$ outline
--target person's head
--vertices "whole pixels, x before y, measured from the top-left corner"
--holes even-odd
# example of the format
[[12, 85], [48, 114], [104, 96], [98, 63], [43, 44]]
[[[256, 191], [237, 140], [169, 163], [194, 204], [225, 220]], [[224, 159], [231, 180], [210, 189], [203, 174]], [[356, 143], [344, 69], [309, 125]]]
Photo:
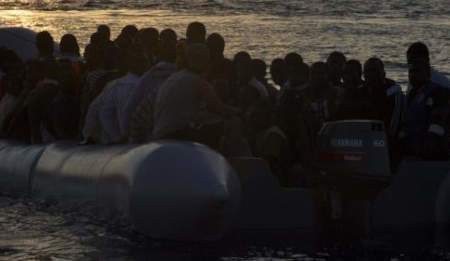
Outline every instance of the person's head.
[[97, 32], [99, 35], [105, 42], [110, 41], [110, 29], [108, 25], [102, 24], [97, 27]]
[[253, 76], [252, 71], [252, 60], [250, 54], [246, 52], [242, 51], [237, 53], [234, 57], [233, 61], [235, 69], [235, 73], [237, 80], [241, 83], [247, 83], [251, 80]]
[[120, 34], [119, 34], [115, 40], [116, 45], [120, 48], [124, 48], [126, 49], [130, 47], [134, 42], [138, 32], [138, 29], [133, 25], [127, 25], [122, 29]]
[[188, 68], [188, 69], [192, 71], [200, 74], [205, 73], [208, 69], [210, 58], [209, 50], [206, 44], [198, 43], [193, 43], [195, 44], [191, 44], [187, 45], [185, 54], [186, 56], [186, 60]]
[[313, 88], [317, 89], [318, 88], [323, 88], [327, 86], [328, 86], [329, 81], [328, 72], [328, 67], [326, 63], [322, 62], [317, 62], [313, 64], [312, 65], [310, 69], [310, 82]]
[[128, 37], [133, 38], [135, 37], [138, 32], [138, 30], [136, 26], [134, 25], [126, 25], [126, 26], [122, 28], [121, 33], [122, 34]]
[[175, 63], [177, 52], [176, 54], [177, 37], [176, 33], [171, 29], [164, 29], [160, 34], [159, 39], [160, 37], [159, 44], [159, 48], [158, 56], [159, 60], [168, 62]]
[[156, 50], [159, 40], [159, 33], [157, 29], [152, 27], [148, 28], [144, 28], [138, 31], [137, 36], [137, 41], [141, 48], [148, 50]]
[[285, 64], [284, 60], [280, 58], [277, 58], [273, 60], [270, 66], [270, 72], [273, 82], [279, 86], [283, 86], [286, 81]]
[[61, 39], [59, 44], [60, 52], [64, 54], [68, 54], [76, 56], [80, 56], [79, 46], [77, 42], [77, 40], [74, 35], [70, 34], [65, 34]]
[[225, 47], [225, 43], [224, 39], [221, 35], [217, 33], [212, 33], [214, 34], [209, 35], [206, 41], [206, 43], [210, 50], [211, 58], [214, 59], [219, 59], [223, 58], [223, 54]]
[[328, 56], [327, 60], [327, 64], [329, 68], [329, 73], [330, 81], [334, 84], [340, 84], [343, 76], [344, 69], [346, 62], [346, 58], [344, 54], [342, 52], [334, 51]]
[[186, 38], [187, 44], [200, 43], [205, 43], [206, 32], [206, 28], [204, 24], [199, 22], [193, 22], [188, 25], [186, 33]]
[[359, 87], [362, 82], [362, 67], [361, 63], [357, 60], [351, 60], [347, 61], [344, 69], [343, 78], [344, 87], [347, 88], [351, 89]]
[[35, 43], [38, 50], [40, 56], [52, 56], [53, 54], [54, 43], [53, 38], [48, 31], [42, 31], [37, 34], [36, 37]]
[[422, 87], [430, 81], [430, 66], [428, 62], [424, 60], [416, 60], [408, 65], [409, 68], [408, 73], [409, 78], [409, 82], [413, 88], [418, 88]]
[[259, 59], [253, 59], [252, 62], [252, 68], [253, 74], [257, 80], [264, 81], [267, 73], [267, 66], [265, 62], [263, 60]]
[[408, 47], [407, 54], [407, 63], [410, 64], [415, 62], [415, 61], [419, 60], [419, 63], [425, 62], [430, 63], [429, 52], [428, 48], [424, 43], [420, 42], [416, 42], [412, 44]]
[[101, 44], [101, 35], [97, 32], [96, 32], [92, 34], [91, 33], [90, 40], [89, 44], [93, 45], [97, 45]]
[[169, 28], [165, 28], [167, 29], [162, 30], [159, 35], [160, 40], [167, 42], [171, 42], [175, 44], [177, 43], [178, 37], [176, 33], [173, 29]]
[[364, 64], [364, 75], [365, 83], [370, 86], [378, 87], [382, 87], [385, 79], [385, 74], [384, 65], [380, 58], [374, 57], [372, 57], [367, 60]]
[[287, 81], [288, 80], [292, 82], [297, 82], [298, 74], [298, 70], [303, 62], [303, 58], [298, 53], [292, 52], [286, 55], [284, 60], [285, 62], [285, 68], [287, 77]]

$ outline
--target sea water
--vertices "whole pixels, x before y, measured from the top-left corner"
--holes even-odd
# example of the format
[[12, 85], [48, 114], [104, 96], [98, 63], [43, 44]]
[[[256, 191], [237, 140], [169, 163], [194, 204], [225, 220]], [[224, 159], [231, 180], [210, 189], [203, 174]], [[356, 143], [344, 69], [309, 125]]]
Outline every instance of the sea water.
[[0, 25], [5, 27], [16, 26], [26, 27], [37, 31], [48, 30], [57, 41], [66, 33], [72, 33], [77, 37], [82, 48], [86, 45], [91, 34], [95, 31], [98, 24], [108, 24], [112, 29], [112, 37], [117, 36], [123, 26], [133, 24], [140, 28], [145, 27], [154, 27], [160, 29], [173, 28], [180, 37], [184, 37], [187, 24], [193, 21], [200, 21], [206, 24], [208, 33], [218, 32], [223, 35], [226, 41], [226, 56], [231, 57], [239, 51], [246, 50], [255, 58], [260, 58], [269, 63], [274, 59], [293, 51], [300, 53], [308, 64], [325, 59], [329, 53], [336, 50], [341, 51], [350, 59], [357, 59], [363, 62], [370, 57], [377, 56], [385, 62], [388, 77], [403, 85], [407, 83], [406, 49], [414, 41], [424, 41], [430, 48], [432, 65], [449, 76], [450, 69], [450, 0], [304, 0], [255, 0], [251, 1], [237, 0], [70, 0], [0, 0]]

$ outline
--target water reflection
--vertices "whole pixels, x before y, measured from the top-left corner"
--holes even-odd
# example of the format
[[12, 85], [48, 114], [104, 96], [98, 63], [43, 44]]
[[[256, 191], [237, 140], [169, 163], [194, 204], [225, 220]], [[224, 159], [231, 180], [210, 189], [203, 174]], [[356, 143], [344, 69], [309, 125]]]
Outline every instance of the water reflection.
[[450, 47], [447, 43], [450, 32], [450, 19], [442, 18], [421, 20], [404, 18], [363, 17], [309, 16], [283, 17], [277, 16], [252, 14], [230, 15], [202, 15], [189, 12], [179, 12], [160, 10], [105, 10], [67, 11], [0, 10], [0, 23], [4, 26], [20, 26], [30, 28], [37, 31], [46, 30], [50, 31], [57, 41], [64, 33], [71, 32], [78, 38], [82, 48], [86, 45], [91, 33], [95, 31], [97, 24], [104, 23], [111, 26], [113, 38], [125, 24], [134, 24], [140, 27], [146, 27], [153, 26], [161, 29], [169, 27], [173, 28], [180, 36], [184, 35], [186, 25], [193, 20], [200, 20], [206, 24], [209, 32], [220, 32], [227, 40], [226, 53], [229, 57], [241, 50], [249, 50], [252, 56], [264, 59], [268, 62], [291, 51], [296, 51], [302, 54], [305, 60], [309, 63], [322, 59], [334, 50], [342, 50], [348, 57], [364, 60], [371, 56], [376, 55], [387, 63], [388, 76], [403, 84], [407, 81], [404, 54], [408, 44], [421, 39], [430, 46], [433, 64], [441, 71], [450, 72]]
[[266, 260], [306, 260], [307, 255], [302, 254], [285, 242], [273, 242], [267, 241], [263, 244], [253, 245], [247, 241], [238, 238], [221, 242], [195, 243], [155, 241], [138, 234], [131, 229], [126, 223], [118, 221], [102, 220], [90, 214], [89, 206], [70, 206], [42, 201], [31, 201], [24, 199], [16, 199], [0, 196], [0, 210], [2, 214], [0, 218], [0, 260], [61, 260], [132, 260], [136, 261], [145, 260]]

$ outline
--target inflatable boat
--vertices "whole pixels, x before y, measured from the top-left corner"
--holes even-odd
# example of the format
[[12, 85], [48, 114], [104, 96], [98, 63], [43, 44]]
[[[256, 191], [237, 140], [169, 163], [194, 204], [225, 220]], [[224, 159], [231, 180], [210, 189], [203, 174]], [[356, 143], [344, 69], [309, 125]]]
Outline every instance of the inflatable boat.
[[[240, 158], [226, 159], [216, 152], [200, 144], [169, 141], [152, 143], [144, 145], [120, 145], [114, 146], [82, 145], [72, 142], [62, 142], [44, 145], [30, 145], [0, 140], [0, 189], [9, 193], [34, 198], [59, 200], [68, 204], [93, 204], [100, 215], [122, 216], [128, 219], [139, 232], [154, 238], [195, 241], [220, 239], [230, 233], [257, 232], [261, 235], [269, 235], [276, 231], [290, 231], [309, 241], [314, 241], [318, 238], [317, 210], [319, 206], [316, 188], [302, 185], [282, 187], [264, 160], [257, 158]], [[378, 189], [370, 201], [371, 237], [388, 242], [395, 246], [421, 247], [431, 245], [448, 246], [450, 238], [450, 162], [425, 162], [413, 159], [404, 159], [395, 175], [389, 172], [386, 139], [379, 123], [367, 121], [329, 123], [322, 131], [320, 145], [322, 149], [317, 156], [321, 161], [316, 168], [338, 180], [357, 180], [361, 183], [347, 183], [347, 190], [362, 190], [360, 184], [372, 184]], [[38, 56], [34, 44], [35, 32], [22, 28], [0, 28], [0, 44], [15, 50], [24, 60]]]
[[154, 238], [189, 241], [212, 240], [221, 238], [231, 227], [232, 218], [238, 210], [240, 199], [240, 184], [235, 172], [221, 155], [200, 144], [169, 142], [160, 142], [139, 146], [80, 146], [73, 143], [59, 143], [40, 146], [34, 146], [4, 142], [0, 142], [0, 189], [14, 195], [28, 195], [33, 198], [57, 201], [67, 204], [94, 206], [97, 213], [109, 217], [123, 217], [129, 220], [139, 232]]
[[[0, 47], [2, 46], [14, 51], [18, 54], [21, 59], [25, 61], [31, 59], [38, 57], [38, 51], [35, 45], [36, 32], [32, 30], [24, 28], [18, 27], [7, 27], [3, 28], [0, 28]], [[54, 47], [54, 52], [57, 56], [59, 52], [59, 46], [55, 42]]]
[[[230, 233], [251, 232], [268, 235], [275, 231], [288, 231], [312, 242], [317, 239], [317, 210], [316, 190], [312, 187], [282, 187], [264, 160], [257, 158], [242, 158], [226, 159], [213, 150], [201, 144], [170, 141], [155, 142], [143, 145], [81, 145], [71, 142], [62, 142], [45, 145], [28, 145], [3, 141], [0, 144], [0, 189], [16, 195], [27, 195], [32, 198], [57, 200], [69, 204], [93, 204], [100, 215], [119, 216], [127, 218], [139, 232], [154, 238], [189, 241], [215, 240], [222, 238]], [[404, 160], [396, 174], [389, 177], [387, 182], [370, 202], [371, 208], [371, 236], [394, 245], [408, 247], [422, 247], [426, 245], [448, 246], [450, 223], [450, 162], [426, 162], [414, 160]], [[386, 161], [375, 155], [373, 151], [387, 152], [380, 141], [385, 136], [373, 136], [370, 131], [371, 121], [337, 122], [328, 125], [324, 142], [327, 153], [351, 153], [347, 163], [350, 170], [367, 169], [376, 170], [356, 174], [372, 179], [387, 172]], [[357, 157], [357, 150], [365, 151], [365, 157]], [[322, 162], [324, 172], [333, 167]], [[340, 164], [338, 173], [345, 175]], [[357, 161], [364, 158], [364, 164]], [[333, 161], [340, 158], [332, 156]]]

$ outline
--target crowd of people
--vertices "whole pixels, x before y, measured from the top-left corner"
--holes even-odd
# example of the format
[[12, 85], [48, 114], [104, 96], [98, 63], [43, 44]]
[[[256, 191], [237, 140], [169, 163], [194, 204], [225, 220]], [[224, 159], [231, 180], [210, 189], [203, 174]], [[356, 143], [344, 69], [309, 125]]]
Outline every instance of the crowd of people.
[[448, 160], [449, 142], [449, 83], [447, 78], [431, 67], [428, 47], [420, 42], [413, 43], [406, 52], [409, 71], [409, 84], [405, 95], [400, 86], [386, 76], [383, 61], [373, 56], [363, 63], [336, 51], [330, 54], [326, 60], [307, 65], [299, 53], [293, 52], [272, 61], [269, 68], [272, 84], [267, 79], [267, 66], [263, 59], [255, 59], [246, 51], [237, 52], [231, 60], [224, 56], [225, 40], [218, 32], [207, 35], [205, 26], [197, 21], [188, 25], [185, 38], [180, 38], [172, 29], [138, 28], [132, 25], [125, 26], [115, 40], [111, 40], [110, 27], [101, 24], [91, 36], [82, 57], [76, 38], [71, 34], [64, 35], [59, 42], [59, 54], [55, 57], [54, 40], [47, 31], [39, 32], [34, 40], [40, 56], [23, 62], [14, 51], [0, 47], [0, 138], [18, 140], [35, 144], [51, 142], [64, 139], [77, 140], [90, 144], [144, 143], [160, 139], [171, 139], [195, 141], [206, 144], [227, 156], [255, 156], [264, 158], [275, 172], [281, 175], [294, 165], [299, 164], [306, 168], [311, 164], [317, 133], [325, 121], [352, 119], [371, 119], [383, 121], [389, 138], [391, 157], [396, 163], [404, 154], [430, 160]]

